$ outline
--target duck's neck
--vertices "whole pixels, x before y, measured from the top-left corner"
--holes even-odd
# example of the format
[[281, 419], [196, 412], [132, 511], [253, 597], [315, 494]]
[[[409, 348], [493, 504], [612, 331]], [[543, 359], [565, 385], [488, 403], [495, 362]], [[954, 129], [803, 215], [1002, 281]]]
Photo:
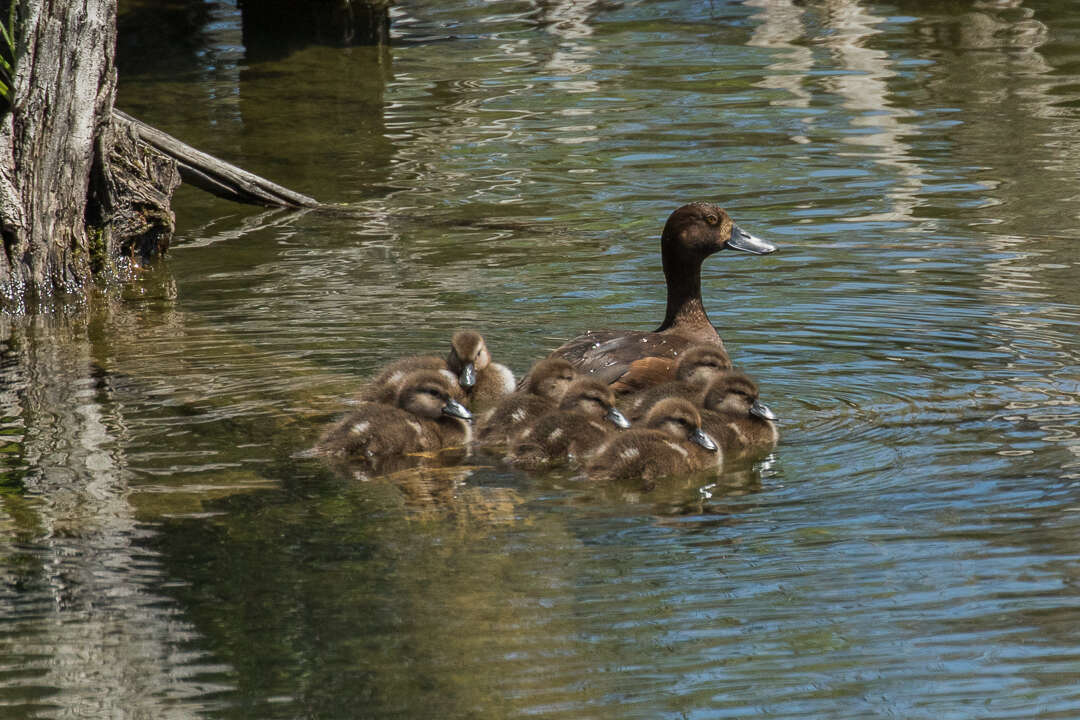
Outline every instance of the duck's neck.
[[701, 295], [701, 266], [704, 258], [677, 257], [673, 252], [663, 252], [663, 265], [667, 286], [667, 305], [665, 319], [656, 331], [676, 330], [681, 333], [700, 335], [704, 341], [719, 337], [706, 314]]

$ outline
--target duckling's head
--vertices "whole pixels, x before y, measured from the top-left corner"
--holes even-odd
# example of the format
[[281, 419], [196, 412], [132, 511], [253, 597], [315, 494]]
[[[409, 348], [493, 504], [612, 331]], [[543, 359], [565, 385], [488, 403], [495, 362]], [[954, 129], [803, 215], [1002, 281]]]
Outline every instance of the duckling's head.
[[724, 349], [715, 345], [698, 345], [690, 348], [683, 353], [676, 365], [676, 378], [698, 386], [703, 385], [717, 376], [723, 371], [732, 368], [730, 360]]
[[560, 403], [575, 378], [575, 372], [571, 364], [562, 357], [552, 357], [539, 361], [534, 365], [529, 374], [529, 381], [524, 388], [525, 392]]
[[660, 431], [679, 441], [690, 441], [711, 452], [715, 452], [717, 448], [715, 441], [701, 429], [701, 419], [700, 414], [693, 404], [685, 399], [672, 397], [662, 400], [654, 405], [643, 420], [645, 428]]
[[758, 401], [759, 391], [755, 382], [743, 372], [736, 370], [729, 370], [724, 372], [710, 382], [703, 396], [703, 405], [705, 409], [717, 412], [725, 412], [741, 415], [753, 415], [766, 420], [774, 420], [775, 416], [768, 407]]
[[468, 410], [453, 398], [455, 391], [452, 378], [449, 374], [441, 371], [422, 370], [408, 374], [403, 380], [394, 403], [400, 408], [418, 416], [437, 420], [445, 415], [471, 421], [472, 417]]
[[592, 378], [581, 378], [571, 383], [567, 389], [559, 408], [560, 410], [580, 412], [590, 417], [603, 418], [620, 428], [627, 428], [631, 424], [615, 407], [615, 397], [613, 392], [607, 384]]
[[661, 241], [664, 260], [700, 260], [722, 249], [740, 250], [754, 254], [767, 254], [776, 251], [775, 246], [739, 228], [722, 208], [708, 202], [693, 202], [677, 209], [669, 217], [663, 231]]
[[456, 332], [452, 337], [450, 353], [447, 358], [447, 367], [458, 376], [459, 384], [464, 388], [470, 388], [476, 384], [476, 374], [487, 367], [492, 360], [483, 337], [478, 332], [466, 330]]

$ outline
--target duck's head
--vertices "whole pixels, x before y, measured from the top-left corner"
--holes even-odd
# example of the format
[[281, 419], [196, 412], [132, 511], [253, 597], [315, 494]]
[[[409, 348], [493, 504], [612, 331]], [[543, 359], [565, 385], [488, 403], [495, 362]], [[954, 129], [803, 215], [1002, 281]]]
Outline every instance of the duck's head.
[[733, 366], [724, 348], [713, 345], [696, 345], [685, 351], [679, 359], [676, 365], [676, 378], [697, 386], [703, 385]]
[[709, 383], [703, 397], [703, 406], [710, 411], [733, 413], [739, 415], [752, 415], [769, 421], [777, 419], [770, 409], [759, 401], [759, 391], [755, 382], [743, 372], [736, 370], [727, 370]]
[[677, 440], [693, 442], [708, 451], [716, 452], [718, 447], [715, 441], [702, 430], [700, 414], [693, 404], [684, 399], [671, 397], [662, 400], [654, 405], [646, 415], [643, 422], [645, 427], [652, 430], [658, 430]]
[[615, 408], [615, 395], [608, 385], [598, 380], [590, 378], [582, 378], [572, 382], [567, 389], [560, 406], [559, 410], [580, 412], [590, 417], [604, 418], [619, 428], [627, 428], [630, 424], [623, 414]]
[[680, 207], [670, 215], [664, 228], [661, 241], [664, 255], [688, 259], [693, 258], [699, 261], [711, 254], [724, 249], [738, 250], [755, 254], [769, 254], [776, 250], [775, 246], [743, 230], [735, 224], [725, 210], [711, 203], [695, 202]]
[[447, 358], [447, 367], [458, 376], [458, 381], [461, 387], [468, 389], [476, 384], [477, 372], [486, 368], [491, 363], [491, 357], [483, 337], [478, 332], [466, 330], [457, 332], [452, 336], [450, 353]]
[[523, 390], [527, 392], [560, 403], [575, 378], [576, 374], [571, 364], [562, 357], [552, 357], [537, 362], [529, 373], [529, 381]]
[[452, 377], [447, 373], [440, 371], [423, 370], [408, 374], [403, 380], [395, 402], [398, 407], [418, 416], [433, 419], [449, 416], [468, 421], [473, 418], [468, 410], [453, 398], [455, 393]]

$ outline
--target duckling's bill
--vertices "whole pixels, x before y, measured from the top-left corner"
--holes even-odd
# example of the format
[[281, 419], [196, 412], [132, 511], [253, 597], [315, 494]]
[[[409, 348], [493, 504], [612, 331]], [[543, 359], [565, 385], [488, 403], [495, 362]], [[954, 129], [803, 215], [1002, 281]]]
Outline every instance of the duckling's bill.
[[460, 403], [452, 399], [449, 399], [442, 409], [442, 414], [466, 420], [471, 422], [473, 419], [473, 415]]
[[607, 413], [605, 417], [608, 421], [617, 426], [618, 428], [625, 429], [629, 428], [631, 424], [629, 420], [616, 408], [612, 407]]
[[706, 433], [699, 428], [692, 432], [690, 436], [690, 440], [710, 452], [716, 452], [718, 449], [716, 442]]
[[772, 412], [770, 408], [761, 402], [755, 401], [749, 410], [750, 414], [765, 420], [773, 421], [776, 420], [776, 415]]

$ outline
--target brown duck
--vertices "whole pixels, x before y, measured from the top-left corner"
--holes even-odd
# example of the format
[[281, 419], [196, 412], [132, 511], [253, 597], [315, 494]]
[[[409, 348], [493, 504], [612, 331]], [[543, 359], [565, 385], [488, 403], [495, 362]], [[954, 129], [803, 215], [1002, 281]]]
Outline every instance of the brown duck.
[[723, 348], [723, 343], [706, 314], [701, 295], [701, 265], [708, 256], [725, 249], [738, 250], [755, 254], [767, 254], [775, 251], [775, 246], [746, 232], [736, 225], [724, 210], [712, 203], [696, 202], [677, 208], [668, 219], [661, 235], [661, 253], [667, 289], [667, 307], [664, 321], [652, 332], [625, 330], [603, 330], [589, 331], [554, 350], [551, 355], [565, 358], [580, 372], [610, 384], [616, 393], [625, 394], [672, 379], [676, 360], [680, 354], [695, 344], [710, 344]]
[[629, 396], [621, 405], [632, 422], [636, 422], [642, 418], [654, 404], [667, 397], [682, 397], [700, 406], [703, 391], [708, 382], [731, 367], [731, 362], [723, 348], [713, 345], [696, 345], [681, 354], [676, 363], [675, 370], [675, 379], [644, 389]]
[[642, 489], [650, 489], [656, 480], [663, 477], [682, 475], [718, 466], [722, 461], [722, 455], [715, 440], [703, 430], [699, 411], [691, 402], [681, 398], [667, 398], [653, 405], [640, 426], [611, 437], [596, 454], [588, 466], [589, 475], [596, 480], [642, 482]]
[[316, 445], [316, 452], [330, 456], [373, 461], [388, 456], [439, 449], [468, 442], [471, 435], [469, 423], [471, 416], [467, 409], [454, 399], [455, 383], [447, 373], [435, 370], [416, 370], [405, 375], [392, 405], [373, 402], [364, 402], [324, 433]]
[[755, 382], [743, 372], [729, 369], [710, 382], [704, 391], [702, 419], [704, 429], [715, 437], [722, 446], [728, 459], [759, 457], [768, 453], [775, 447], [779, 439], [775, 413], [759, 401], [759, 390]]
[[557, 410], [543, 415], [519, 435], [513, 445], [509, 458], [515, 464], [528, 468], [574, 461], [583, 463], [601, 446], [611, 431], [629, 427], [629, 422], [614, 406], [614, 393], [608, 385], [593, 378], [580, 378], [571, 384]]
[[451, 348], [445, 360], [436, 356], [413, 356], [402, 358], [386, 366], [367, 386], [361, 393], [360, 399], [375, 402], [392, 403], [401, 385], [403, 378], [410, 372], [421, 369], [434, 370], [446, 370], [456, 378], [459, 387], [457, 391], [458, 398], [475, 411], [490, 408], [503, 397], [514, 390], [514, 374], [505, 366], [494, 362], [481, 334], [470, 330], [455, 332], [451, 339]]
[[539, 417], [556, 409], [576, 376], [569, 362], [561, 358], [547, 358], [536, 363], [530, 371], [527, 382], [522, 389], [503, 398], [496, 407], [486, 413], [478, 424], [477, 439], [486, 444], [499, 444], [508, 442], [519, 434]]

